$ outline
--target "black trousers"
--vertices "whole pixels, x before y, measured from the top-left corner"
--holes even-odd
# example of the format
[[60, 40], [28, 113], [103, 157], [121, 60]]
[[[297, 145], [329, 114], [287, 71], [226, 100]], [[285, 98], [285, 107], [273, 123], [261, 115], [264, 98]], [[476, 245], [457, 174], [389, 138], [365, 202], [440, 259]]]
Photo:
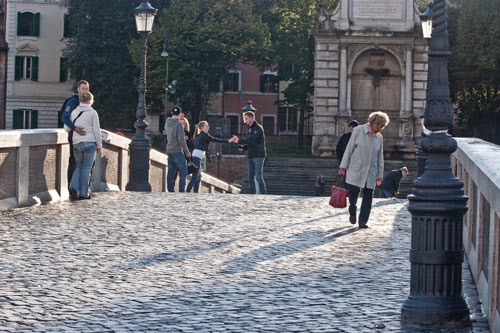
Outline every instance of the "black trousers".
[[[365, 187], [362, 193], [362, 200], [360, 212], [358, 221], [360, 226], [363, 226], [367, 224], [370, 215], [372, 203], [373, 193], [373, 189], [369, 189]], [[356, 204], [358, 199], [361, 188], [350, 184], [347, 184], [349, 192], [349, 204], [350, 202], [349, 211], [349, 215], [356, 215], [357, 208]]]

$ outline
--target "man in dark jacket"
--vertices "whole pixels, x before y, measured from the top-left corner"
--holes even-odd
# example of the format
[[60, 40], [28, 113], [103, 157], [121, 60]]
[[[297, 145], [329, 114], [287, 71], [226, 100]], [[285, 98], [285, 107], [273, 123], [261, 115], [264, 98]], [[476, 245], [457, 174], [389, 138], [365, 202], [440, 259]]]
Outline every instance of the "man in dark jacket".
[[86, 134], [85, 130], [81, 127], [76, 127], [73, 123], [70, 118], [72, 111], [79, 105], [79, 101], [78, 97], [84, 93], [89, 92], [89, 84], [86, 80], [81, 80], [77, 82], [77, 92], [73, 94], [73, 96], [67, 99], [64, 103], [62, 110], [61, 121], [71, 129], [71, 132], [68, 133], [68, 137], [70, 152], [69, 162], [67, 172], [68, 186], [70, 182], [74, 171], [76, 167], [76, 163], [73, 152], [72, 137], [74, 131], [83, 136]]
[[379, 188], [379, 197], [384, 198], [388, 198], [395, 197], [398, 193], [399, 188], [400, 184], [402, 178], [406, 177], [408, 173], [408, 169], [405, 167], [403, 167], [399, 170], [393, 170], [386, 175], [383, 179], [383, 181]]
[[243, 149], [246, 149], [247, 157], [247, 167], [251, 194], [256, 194], [255, 179], [259, 186], [260, 194], [267, 194], [266, 186], [263, 177], [263, 166], [266, 155], [265, 138], [263, 127], [255, 121], [255, 115], [253, 111], [248, 111], [243, 114], [245, 123], [248, 125], [248, 136], [243, 138], [238, 138], [234, 135], [232, 141], [243, 145]]
[[[343, 134], [339, 140], [336, 147], [336, 154], [339, 164], [340, 164], [346, 148], [352, 133], [355, 127], [359, 125], [358, 121], [354, 120], [352, 120], [348, 125], [348, 133]], [[345, 175], [344, 175], [341, 180], [342, 184], [337, 184], [337, 186], [340, 186], [344, 188], [348, 188], [346, 186], [345, 179]]]
[[349, 123], [348, 128], [348, 133], [343, 134], [339, 140], [336, 147], [336, 155], [339, 162], [339, 164], [342, 160], [342, 158], [348, 143], [352, 133], [353, 129], [359, 125], [358, 121], [354, 120], [353, 120]]

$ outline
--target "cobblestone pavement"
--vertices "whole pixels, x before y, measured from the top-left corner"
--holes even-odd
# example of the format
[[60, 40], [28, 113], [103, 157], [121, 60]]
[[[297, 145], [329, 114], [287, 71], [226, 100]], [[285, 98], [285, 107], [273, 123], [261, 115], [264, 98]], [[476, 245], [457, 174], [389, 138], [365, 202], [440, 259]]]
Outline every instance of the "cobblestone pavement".
[[[111, 192], [99, 193], [93, 200], [63, 203], [0, 212], [0, 331], [99, 332], [146, 331], [171, 332], [422, 332], [400, 326], [400, 309], [409, 292], [409, 269], [410, 219], [406, 200], [375, 199], [369, 229], [360, 230], [349, 225], [347, 211], [328, 207], [327, 198], [309, 197]], [[473, 328], [458, 332], [489, 332], [468, 269], [464, 266], [464, 287], [474, 322]]]

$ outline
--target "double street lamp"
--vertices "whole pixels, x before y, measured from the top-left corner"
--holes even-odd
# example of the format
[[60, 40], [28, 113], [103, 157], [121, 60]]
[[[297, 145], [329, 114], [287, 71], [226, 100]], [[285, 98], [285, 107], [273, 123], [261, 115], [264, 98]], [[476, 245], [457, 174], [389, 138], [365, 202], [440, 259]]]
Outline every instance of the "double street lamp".
[[166, 36], [166, 31], [165, 29], [163, 36], [163, 46], [161, 54], [161, 57], [164, 57], [166, 60], [166, 68], [165, 89], [165, 117], [167, 117], [168, 111], [168, 100], [169, 94], [175, 94], [176, 92], [176, 87], [177, 81], [173, 80], [171, 85], [168, 84], [169, 76], [169, 59], [168, 44]]
[[130, 168], [129, 181], [126, 187], [126, 191], [151, 191], [151, 186], [149, 183], [149, 165], [151, 144], [149, 139], [144, 132], [148, 125], [144, 120], [146, 116], [145, 93], [146, 95], [146, 63], [147, 41], [148, 36], [151, 32], [157, 9], [153, 8], [147, 1], [143, 1], [134, 11], [137, 30], [141, 35], [142, 39], [142, 44], [141, 51], [142, 56], [140, 74], [140, 78], [138, 86], [138, 103], [136, 113], [137, 120], [134, 124], [136, 131], [129, 146], [130, 158]]
[[453, 119], [448, 78], [448, 67], [449, 48], [447, 27], [446, 0], [436, 0], [422, 16], [424, 37], [429, 38], [428, 63], [428, 76], [424, 122], [426, 133], [421, 142], [421, 149], [426, 158], [423, 172], [413, 184], [413, 192], [409, 197], [409, 210], [412, 215], [412, 226], [410, 260], [411, 264], [410, 295], [402, 307], [401, 318], [402, 323], [413, 326], [449, 329], [465, 327], [470, 325], [469, 310], [462, 294], [462, 264], [464, 256], [462, 223], [464, 214], [467, 210], [467, 198], [462, 190], [463, 184], [452, 172], [450, 155], [457, 149], [457, 143], [448, 133], [448, 129], [452, 124]]

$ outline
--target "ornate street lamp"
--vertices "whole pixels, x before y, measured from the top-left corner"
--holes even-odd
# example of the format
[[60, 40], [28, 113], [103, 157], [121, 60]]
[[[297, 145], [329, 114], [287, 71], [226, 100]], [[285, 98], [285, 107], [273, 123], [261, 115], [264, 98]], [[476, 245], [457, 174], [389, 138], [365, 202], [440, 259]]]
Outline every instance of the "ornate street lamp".
[[157, 11], [147, 1], [143, 1], [134, 11], [137, 29], [142, 38], [142, 58], [139, 85], [138, 86], [138, 103], [136, 113], [137, 120], [134, 124], [136, 132], [129, 146], [130, 158], [130, 166], [129, 181], [126, 187], [126, 191], [151, 191], [151, 186], [149, 183], [149, 164], [151, 144], [149, 139], [145, 134], [145, 130], [148, 125], [144, 120], [146, 117], [145, 103], [146, 83], [146, 63], [147, 41], [148, 34], [151, 33], [155, 15]]
[[429, 42], [428, 61], [430, 71], [426, 94], [426, 107], [424, 115], [424, 123], [426, 133], [421, 142], [422, 150], [426, 157], [424, 172], [413, 184], [413, 192], [409, 197], [409, 210], [412, 215], [412, 234], [410, 256], [411, 267], [410, 288], [410, 295], [402, 307], [401, 320], [403, 324], [422, 327], [443, 328], [462, 328], [470, 325], [469, 310], [462, 294], [462, 265], [464, 253], [462, 238], [462, 230], [463, 216], [467, 210], [467, 198], [462, 190], [463, 184], [452, 172], [450, 156], [457, 148], [457, 144], [447, 131], [453, 120], [447, 70], [449, 51], [447, 27], [446, 0], [435, 0], [432, 15], [422, 17], [432, 19], [432, 37]]
[[247, 101], [245, 106], [241, 108], [242, 113], [249, 111], [256, 112], [256, 109], [253, 107], [252, 102], [253, 101], [249, 100]]
[[168, 96], [169, 90], [168, 81], [169, 61], [168, 57], [169, 55], [167, 46], [166, 31], [165, 29], [163, 36], [163, 48], [161, 53], [161, 57], [164, 57], [166, 60], [166, 70], [165, 91], [165, 117], [167, 117], [168, 109]]

